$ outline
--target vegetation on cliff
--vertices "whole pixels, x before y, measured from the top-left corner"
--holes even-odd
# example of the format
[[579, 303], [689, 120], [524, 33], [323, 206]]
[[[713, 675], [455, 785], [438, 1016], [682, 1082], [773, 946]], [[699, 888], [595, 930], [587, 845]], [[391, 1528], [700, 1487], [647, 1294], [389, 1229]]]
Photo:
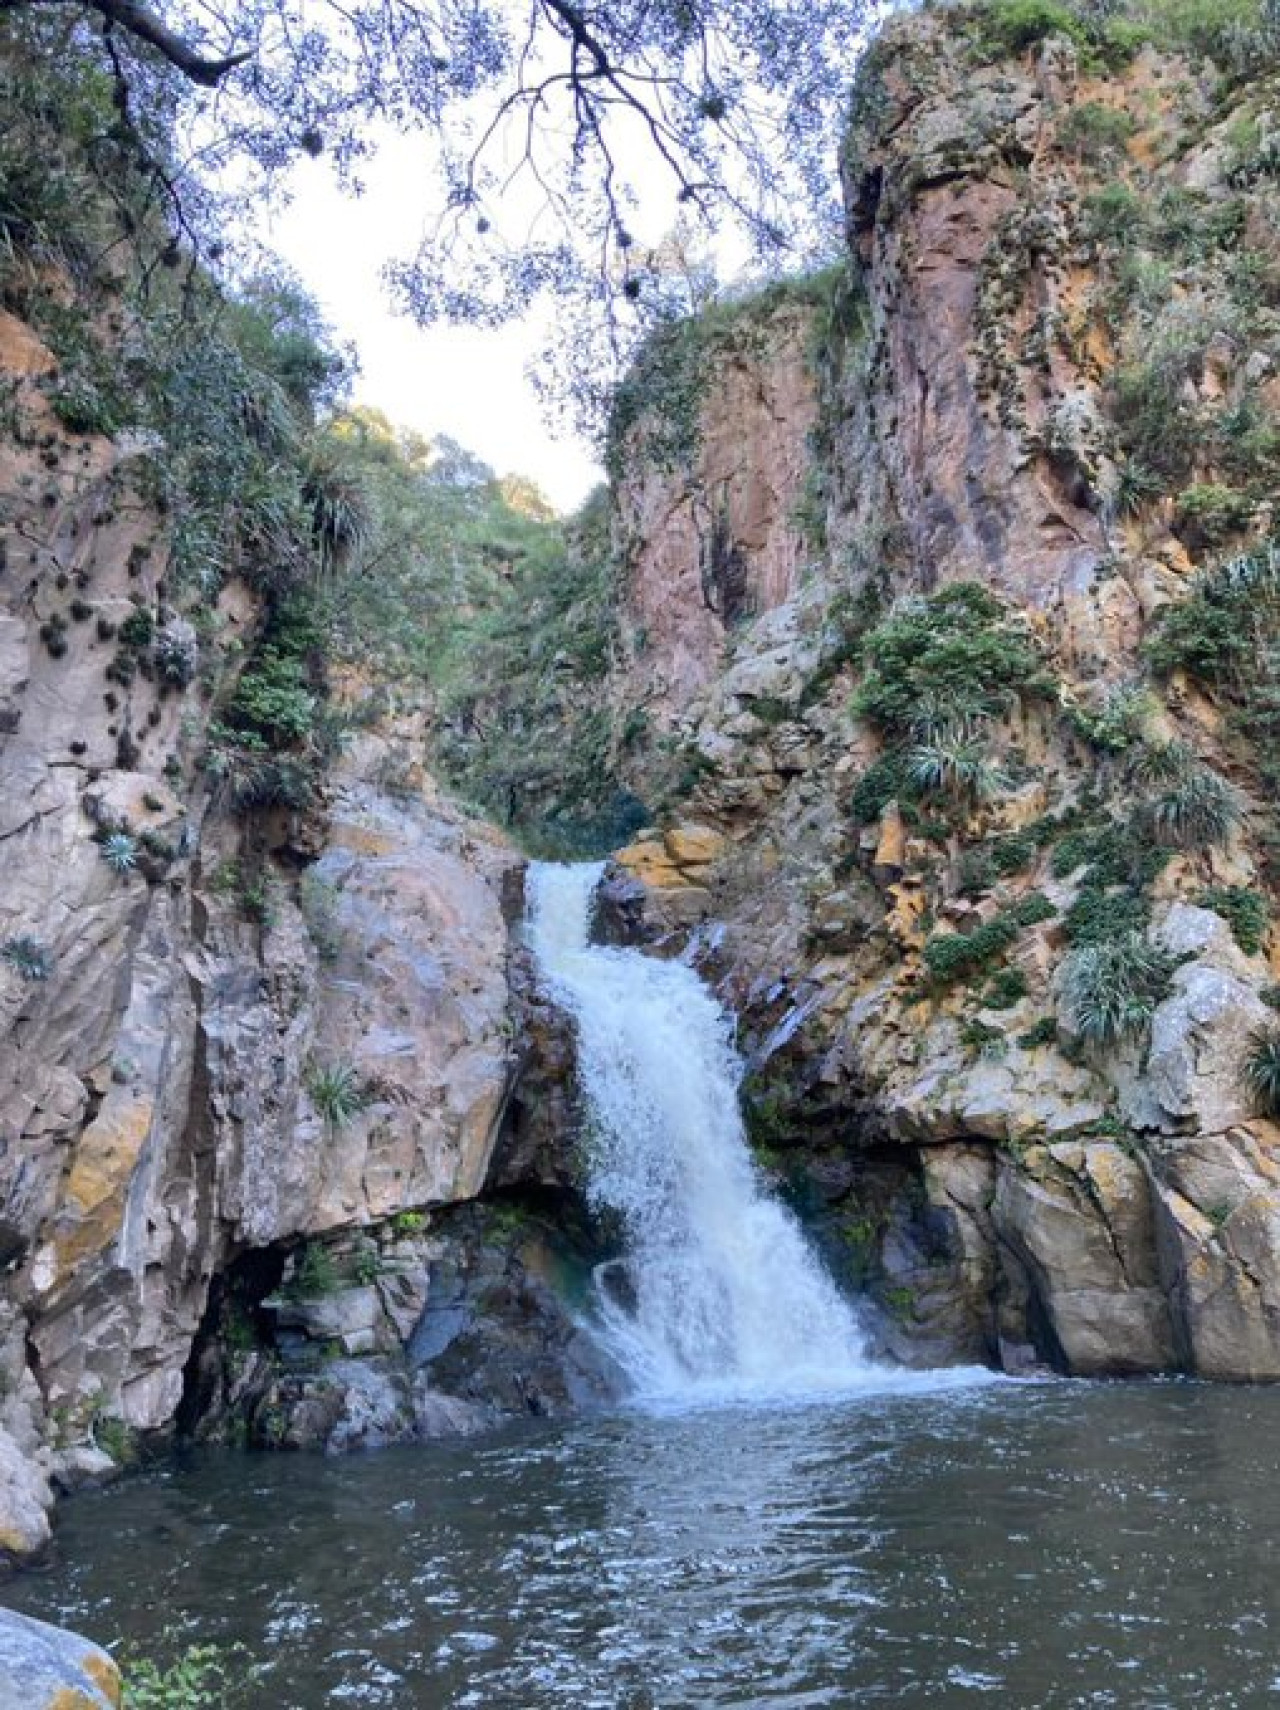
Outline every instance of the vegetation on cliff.
[[[440, 736], [439, 761], [469, 797], [530, 836], [549, 817], [573, 845], [596, 814], [610, 821], [594, 843], [626, 833], [610, 768], [608, 715], [598, 701], [608, 663], [612, 619], [608, 529], [600, 503], [569, 531], [527, 484], [502, 479], [449, 441], [433, 446], [346, 402], [351, 367], [301, 286], [274, 271], [229, 284], [193, 260], [173, 239], [163, 174], [174, 170], [171, 110], [148, 107], [146, 143], [120, 126], [116, 93], [86, 42], [33, 16], [0, 38], [6, 128], [0, 142], [0, 305], [37, 332], [54, 359], [38, 386], [70, 444], [127, 436], [137, 445], [136, 496], [163, 516], [164, 577], [123, 623], [100, 614], [88, 587], [67, 585], [41, 622], [49, 654], [64, 654], [69, 625], [95, 622], [116, 639], [109, 696], [118, 702], [138, 675], [209, 704], [208, 742], [192, 756], [238, 812], [316, 806], [333, 758], [368, 691], [421, 707]], [[219, 598], [236, 581], [250, 588], [262, 612], [248, 651], [226, 631]], [[5, 430], [21, 446], [46, 436], [32, 398], [13, 382], [0, 400]], [[68, 456], [48, 437], [46, 459], [52, 471]]]

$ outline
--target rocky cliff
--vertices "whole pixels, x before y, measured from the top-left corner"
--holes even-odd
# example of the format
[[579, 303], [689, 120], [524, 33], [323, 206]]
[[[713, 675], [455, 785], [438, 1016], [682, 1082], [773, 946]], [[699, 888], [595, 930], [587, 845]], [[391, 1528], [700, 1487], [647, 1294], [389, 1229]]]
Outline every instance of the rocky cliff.
[[[844, 155], [849, 273], [806, 307], [747, 307], [750, 344], [706, 375], [682, 459], [655, 460], [643, 427], [629, 426], [634, 466], [619, 489], [629, 566], [630, 661], [623, 678], [662, 735], [632, 759], [632, 783], [652, 801], [678, 777], [658, 824], [617, 858], [611, 928], [694, 954], [741, 1017], [752, 1060], [747, 1095], [758, 1153], [823, 1238], [832, 1264], [881, 1304], [883, 1343], [908, 1358], [970, 1357], [1091, 1374], [1183, 1370], [1226, 1379], [1280, 1376], [1273, 903], [1276, 548], [1272, 543], [1280, 414], [1280, 195], [1274, 165], [1274, 62], [1262, 26], [1191, 39], [1123, 20], [1105, 26], [1064, 8], [1001, 6], [930, 11], [889, 25], [862, 66]], [[707, 598], [707, 564], [733, 565], [746, 596], [732, 609]]]
[[[422, 715], [395, 715], [367, 675], [333, 687], [350, 734], [305, 790], [251, 788], [218, 761], [238, 745], [260, 764], [295, 765], [228, 734], [249, 696], [281, 690], [278, 610], [251, 579], [226, 576], [210, 605], [179, 590], [172, 521], [148, 478], [150, 444], [68, 419], [55, 408], [66, 369], [29, 320], [0, 311], [0, 346], [12, 432], [0, 455], [0, 707], [0, 1262], [5, 1266], [0, 1348], [0, 1549], [20, 1557], [46, 1541], [51, 1490], [107, 1473], [174, 1429], [334, 1447], [474, 1425], [499, 1408], [554, 1410], [604, 1383], [563, 1310], [574, 1261], [563, 1029], [537, 1000], [520, 943], [523, 859], [501, 835], [442, 800], [422, 768]], [[533, 1112], [524, 1089], [542, 1074], [548, 1085]], [[483, 1345], [466, 1350], [478, 1316], [489, 1326]]]

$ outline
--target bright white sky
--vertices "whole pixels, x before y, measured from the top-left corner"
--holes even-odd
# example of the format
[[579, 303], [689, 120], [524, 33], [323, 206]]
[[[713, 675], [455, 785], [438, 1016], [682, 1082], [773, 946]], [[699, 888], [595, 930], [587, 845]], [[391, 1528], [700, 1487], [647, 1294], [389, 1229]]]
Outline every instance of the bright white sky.
[[431, 436], [447, 434], [490, 464], [498, 474], [518, 473], [532, 478], [560, 510], [573, 510], [603, 476], [589, 448], [571, 439], [553, 440], [524, 368], [546, 338], [542, 326], [525, 324], [490, 330], [453, 327], [419, 328], [406, 316], [394, 315], [380, 269], [391, 257], [413, 250], [424, 205], [422, 178], [432, 165], [429, 146], [420, 138], [393, 139], [361, 172], [367, 188], [359, 198], [340, 191], [324, 159], [300, 162], [292, 182], [292, 203], [273, 216], [263, 235], [317, 298], [340, 339], [355, 344], [362, 368], [355, 387], [355, 400], [381, 408], [393, 422]]

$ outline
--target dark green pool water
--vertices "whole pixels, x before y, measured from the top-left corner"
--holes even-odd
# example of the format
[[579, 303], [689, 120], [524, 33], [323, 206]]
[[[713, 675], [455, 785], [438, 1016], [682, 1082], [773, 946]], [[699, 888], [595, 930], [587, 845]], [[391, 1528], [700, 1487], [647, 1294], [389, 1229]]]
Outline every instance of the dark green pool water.
[[206, 1453], [64, 1506], [58, 1565], [5, 1587], [7, 1602], [99, 1637], [159, 1647], [162, 1633], [245, 1644], [262, 1669], [248, 1702], [269, 1707], [374, 1706], [600, 1710], [719, 1706], [809, 1707], [988, 1703], [1003, 1706], [1256, 1706], [1280, 1700], [1280, 1393], [1174, 1383], [1106, 1386], [1057, 1383], [871, 1399], [825, 1407], [617, 1417], [339, 1461]]

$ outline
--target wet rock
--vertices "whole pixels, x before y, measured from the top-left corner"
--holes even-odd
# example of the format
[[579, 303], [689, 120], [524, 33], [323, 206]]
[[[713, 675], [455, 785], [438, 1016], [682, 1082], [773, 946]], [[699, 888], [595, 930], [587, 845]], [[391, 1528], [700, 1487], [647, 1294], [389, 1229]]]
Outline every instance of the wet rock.
[[83, 1489], [96, 1488], [118, 1477], [122, 1468], [106, 1451], [89, 1442], [54, 1451], [50, 1458], [50, 1479], [58, 1491], [68, 1493]]
[[1167, 1370], [1176, 1360], [1172, 1321], [1161, 1281], [1152, 1204], [1142, 1167], [1113, 1144], [1100, 1143], [1059, 1144], [1030, 1153], [1021, 1166], [1009, 1161], [1001, 1170], [992, 1215], [998, 1239], [1011, 1247], [1027, 1269], [1038, 1317], [1051, 1335], [1051, 1351], [1071, 1373], [1082, 1376]]
[[467, 1436], [491, 1429], [502, 1420], [500, 1415], [492, 1409], [432, 1389], [427, 1373], [418, 1373], [411, 1384], [415, 1435], [422, 1440], [432, 1440], [452, 1436]]
[[568, 1247], [563, 1236], [529, 1222], [499, 1246], [488, 1244], [472, 1220], [460, 1216], [446, 1252], [432, 1267], [427, 1308], [408, 1348], [409, 1361], [431, 1388], [502, 1413], [557, 1416], [602, 1404], [622, 1392], [622, 1376], [590, 1337], [580, 1329], [572, 1302], [586, 1288], [585, 1255]]
[[0, 1560], [21, 1561], [37, 1557], [48, 1545], [51, 1535], [49, 1512], [53, 1503], [53, 1494], [44, 1471], [21, 1450], [7, 1431], [0, 1429]]
[[378, 1290], [371, 1285], [338, 1289], [314, 1298], [277, 1297], [266, 1303], [273, 1312], [280, 1330], [296, 1330], [318, 1343], [336, 1342], [348, 1354], [362, 1354], [374, 1351], [383, 1317], [382, 1304]]
[[1154, 1154], [1153, 1167], [1162, 1272], [1177, 1313], [1182, 1354], [1189, 1369], [1201, 1376], [1235, 1381], [1280, 1380], [1280, 1167], [1274, 1150], [1279, 1134], [1256, 1127], [1234, 1129], [1227, 1134], [1166, 1143]]

